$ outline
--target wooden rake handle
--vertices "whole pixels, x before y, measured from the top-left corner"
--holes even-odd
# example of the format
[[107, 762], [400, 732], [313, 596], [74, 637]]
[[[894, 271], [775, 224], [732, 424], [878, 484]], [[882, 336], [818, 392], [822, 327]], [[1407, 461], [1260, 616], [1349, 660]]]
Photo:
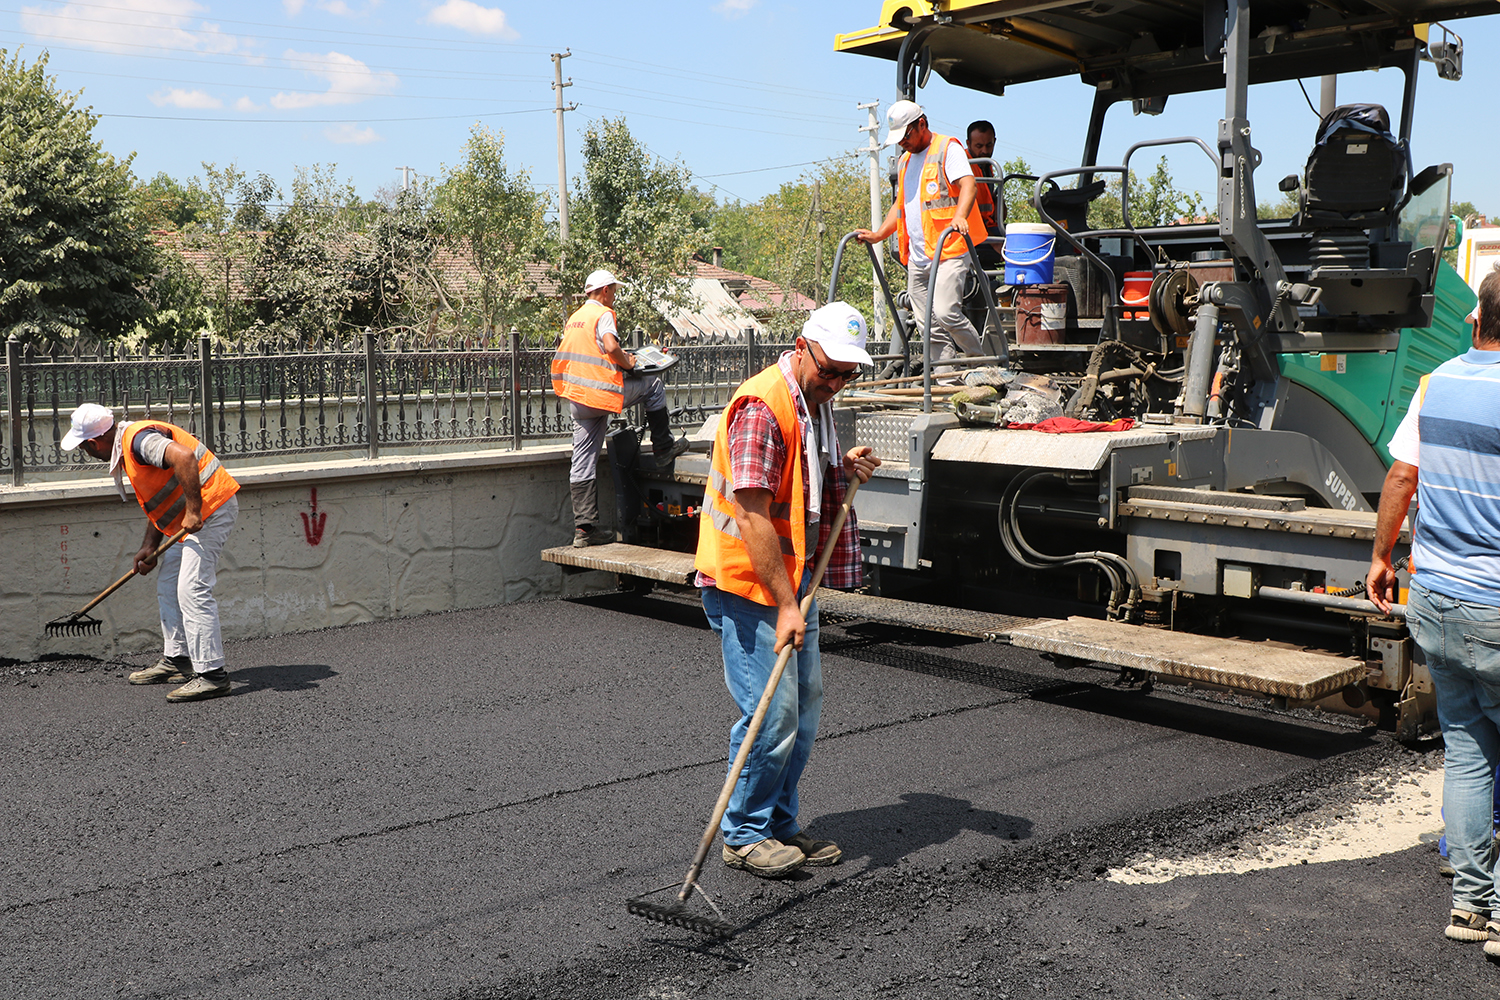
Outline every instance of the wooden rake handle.
[[[137, 575], [133, 567], [132, 570], [104, 590], [89, 603], [71, 616], [75, 618], [83, 616], [122, 586], [133, 577]], [[167, 539], [154, 551], [151, 557], [154, 560], [158, 558], [171, 546], [185, 537], [188, 532], [184, 527]]]
[[[795, 647], [789, 641], [782, 649], [742, 740], [741, 745], [718, 798], [678, 897], [681, 902], [686, 900], [698, 878], [718, 832], [718, 828], [752, 748], [779, 683]], [[805, 621], [856, 494], [861, 484], [858, 475], [853, 475], [844, 501], [836, 516], [829, 534], [829, 542], [815, 566], [808, 590], [800, 605], [800, 611]]]

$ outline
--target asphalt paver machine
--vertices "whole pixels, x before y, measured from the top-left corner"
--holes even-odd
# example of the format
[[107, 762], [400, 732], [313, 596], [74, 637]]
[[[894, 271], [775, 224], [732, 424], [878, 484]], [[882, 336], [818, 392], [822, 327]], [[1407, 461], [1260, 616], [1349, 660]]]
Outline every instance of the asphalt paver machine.
[[[997, 95], [1036, 81], [1075, 76], [1094, 93], [1078, 168], [990, 180], [1002, 222], [1025, 202], [1055, 237], [1055, 309], [1042, 337], [1027, 319], [1026, 291], [992, 270], [975, 303], [988, 318], [988, 355], [944, 373], [922, 356], [929, 317], [908, 318], [891, 298], [897, 330], [882, 380], [922, 377], [899, 395], [875, 387], [846, 389], [836, 406], [842, 440], [872, 445], [886, 463], [859, 496], [861, 540], [871, 586], [865, 594], [830, 596], [823, 613], [968, 633], [1040, 651], [1064, 665], [1106, 668], [1109, 682], [1138, 690], [1162, 681], [1366, 712], [1411, 739], [1436, 727], [1430, 684], [1400, 616], [1383, 616], [1362, 596], [1390, 439], [1424, 373], [1467, 348], [1473, 294], [1441, 258], [1456, 236], [1449, 212], [1450, 165], [1414, 159], [1410, 138], [1424, 62], [1448, 80], [1461, 76], [1463, 43], [1442, 22], [1494, 12], [1494, 3], [1465, 0], [1222, 0], [1206, 3], [1025, 0], [887, 0], [877, 26], [837, 37], [838, 51], [893, 60], [898, 96], [915, 100], [931, 72], [954, 84]], [[1401, 107], [1350, 106], [1322, 119], [1301, 172], [1279, 182], [1297, 203], [1289, 219], [1258, 220], [1250, 85], [1382, 68], [1403, 76]], [[1166, 226], [1132, 222], [1131, 167], [1173, 145], [1204, 155], [1218, 180], [1211, 215]], [[1225, 111], [1211, 137], [1142, 137], [1113, 163], [1099, 159], [1106, 117], [1135, 110], [1147, 124], [1173, 95], [1222, 90]], [[1044, 397], [1065, 417], [1100, 423], [1129, 419], [1129, 429], [1066, 434], [1007, 427], [1007, 402]], [[1109, 228], [1090, 228], [1090, 206], [1113, 194], [1121, 210]], [[650, 563], [657, 580], [662, 556], [608, 558], [591, 549], [592, 569]], [[954, 402], [943, 375], [993, 386]], [[672, 478], [689, 492], [706, 471], [685, 458]], [[837, 297], [838, 269], [856, 266], [845, 237], [828, 296]]]

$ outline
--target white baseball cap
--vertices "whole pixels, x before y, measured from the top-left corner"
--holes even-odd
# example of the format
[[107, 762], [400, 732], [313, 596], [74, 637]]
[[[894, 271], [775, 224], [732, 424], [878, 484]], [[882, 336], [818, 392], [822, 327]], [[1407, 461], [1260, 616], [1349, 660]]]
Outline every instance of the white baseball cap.
[[620, 280], [608, 270], [600, 269], [592, 272], [587, 276], [584, 287], [584, 293], [587, 294], [609, 285], [617, 285], [621, 284]]
[[888, 111], [889, 130], [885, 146], [897, 145], [905, 136], [910, 126], [923, 116], [923, 109], [915, 102], [908, 100], [899, 100], [892, 105]]
[[83, 403], [71, 413], [71, 428], [61, 439], [62, 449], [69, 450], [77, 448], [83, 441], [98, 437], [110, 429], [115, 423], [115, 417], [111, 410], [95, 403]]
[[856, 309], [842, 301], [836, 301], [814, 310], [802, 327], [801, 335], [804, 340], [818, 343], [829, 360], [844, 363], [873, 364], [872, 359], [865, 349], [867, 330], [866, 321]]

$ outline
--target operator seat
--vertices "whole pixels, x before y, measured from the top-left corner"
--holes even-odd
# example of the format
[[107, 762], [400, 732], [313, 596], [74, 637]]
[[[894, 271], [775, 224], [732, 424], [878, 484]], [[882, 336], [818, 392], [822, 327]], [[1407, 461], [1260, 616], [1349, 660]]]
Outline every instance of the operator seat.
[[1315, 145], [1306, 162], [1296, 228], [1313, 231], [1312, 264], [1352, 268], [1368, 267], [1369, 256], [1367, 231], [1389, 228], [1406, 201], [1411, 169], [1407, 145], [1390, 133], [1390, 118], [1384, 106], [1376, 104], [1354, 104], [1337, 107], [1320, 121]]

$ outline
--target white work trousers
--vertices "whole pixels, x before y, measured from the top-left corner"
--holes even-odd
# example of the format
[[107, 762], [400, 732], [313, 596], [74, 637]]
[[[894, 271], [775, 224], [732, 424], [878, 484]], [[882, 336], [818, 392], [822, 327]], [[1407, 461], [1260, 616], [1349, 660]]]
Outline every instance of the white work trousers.
[[[939, 262], [932, 294], [932, 328], [929, 334], [935, 373], [948, 373], [954, 370], [951, 366], [940, 368], [936, 363], [951, 359], [960, 354], [975, 356], [983, 354], [978, 333], [963, 311], [962, 302], [964, 285], [970, 269], [966, 258], [956, 257]], [[908, 292], [915, 321], [919, 329], [926, 320], [930, 261], [914, 262], [908, 269]]]
[[157, 592], [165, 656], [189, 656], [197, 674], [224, 668], [225, 658], [217, 603], [213, 595], [219, 558], [238, 513], [237, 497], [232, 497], [208, 518], [202, 528], [171, 547], [159, 558]]

